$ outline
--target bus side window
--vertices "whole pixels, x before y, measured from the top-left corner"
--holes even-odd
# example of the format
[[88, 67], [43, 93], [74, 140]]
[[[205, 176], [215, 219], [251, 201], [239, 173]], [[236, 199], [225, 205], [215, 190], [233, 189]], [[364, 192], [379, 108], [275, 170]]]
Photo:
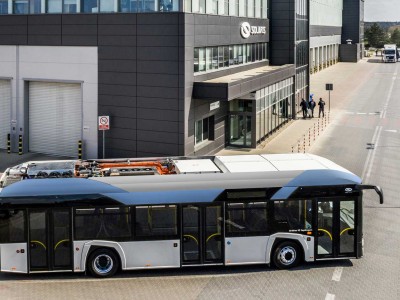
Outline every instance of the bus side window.
[[160, 239], [177, 238], [178, 229], [177, 228], [177, 209], [176, 205], [158, 205], [154, 206], [137, 206], [135, 209], [135, 236], [139, 238], [152, 239]]
[[25, 213], [21, 210], [0, 210], [0, 243], [17, 243], [25, 241]]
[[285, 200], [283, 201], [274, 201], [274, 226], [275, 232], [283, 231], [284, 232], [291, 230], [301, 229], [306, 230], [311, 229], [312, 225], [311, 216], [312, 200]]

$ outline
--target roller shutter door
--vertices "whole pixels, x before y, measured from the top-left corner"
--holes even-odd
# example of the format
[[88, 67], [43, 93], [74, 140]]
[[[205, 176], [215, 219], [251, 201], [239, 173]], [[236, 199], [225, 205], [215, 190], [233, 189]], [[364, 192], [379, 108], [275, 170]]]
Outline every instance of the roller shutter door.
[[32, 152], [73, 157], [77, 157], [78, 153], [78, 142], [81, 138], [82, 118], [82, 96], [80, 84], [40, 82], [29, 82], [29, 151]]
[[0, 80], [0, 149], [7, 149], [7, 136], [10, 132], [10, 128], [11, 116], [10, 118], [11, 110], [11, 82], [8, 80]]

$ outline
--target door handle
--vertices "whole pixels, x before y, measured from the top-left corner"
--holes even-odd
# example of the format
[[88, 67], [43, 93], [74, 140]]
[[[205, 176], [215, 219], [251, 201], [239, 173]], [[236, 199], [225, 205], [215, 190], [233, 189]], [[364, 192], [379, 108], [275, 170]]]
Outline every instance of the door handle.
[[21, 254], [25, 253], [25, 249], [18, 249], [17, 248], [16, 253], [21, 253]]

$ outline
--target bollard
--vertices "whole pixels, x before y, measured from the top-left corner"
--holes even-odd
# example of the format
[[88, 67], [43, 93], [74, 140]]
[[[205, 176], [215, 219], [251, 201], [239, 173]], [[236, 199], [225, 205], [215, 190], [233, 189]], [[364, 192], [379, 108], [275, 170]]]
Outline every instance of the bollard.
[[320, 120], [318, 120], [318, 128], [317, 135], [319, 136], [320, 122]]
[[10, 154], [11, 152], [11, 135], [9, 134], [7, 134], [7, 153]]
[[305, 153], [306, 143], [306, 137], [304, 134], [303, 139], [303, 153]]
[[311, 146], [311, 137], [310, 128], [309, 131], [309, 146]]
[[300, 140], [298, 140], [298, 153], [300, 153]]
[[19, 143], [18, 150], [18, 154], [21, 155], [23, 154], [22, 137], [22, 135], [19, 135]]
[[82, 140], [79, 140], [78, 143], [78, 159], [82, 159]]
[[292, 145], [291, 149], [292, 147], [292, 153], [294, 153], [294, 146]]
[[315, 132], [316, 132], [315, 128], [315, 124], [314, 122], [313, 135], [313, 139], [315, 142]]
[[328, 110], [328, 125], [330, 122], [330, 112]]

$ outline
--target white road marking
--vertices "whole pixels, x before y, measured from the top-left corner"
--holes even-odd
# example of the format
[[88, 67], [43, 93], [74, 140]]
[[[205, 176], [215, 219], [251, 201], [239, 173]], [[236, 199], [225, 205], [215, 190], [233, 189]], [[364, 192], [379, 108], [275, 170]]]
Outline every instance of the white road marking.
[[368, 113], [357, 112], [357, 115], [366, 115]]
[[335, 299], [335, 295], [333, 294], [327, 293], [326, 298], [325, 296], [325, 300], [334, 300]]
[[397, 130], [385, 130], [385, 132], [397, 133]]
[[333, 273], [332, 280], [335, 281], [339, 282], [340, 281], [343, 270], [343, 267], [339, 267], [335, 268], [335, 269]]
[[375, 145], [372, 151], [371, 159], [368, 168], [368, 170], [365, 177], [363, 177], [364, 182], [367, 182], [370, 176], [374, 162], [376, 151], [381, 134], [382, 130], [382, 126], [376, 126], [380, 129], [378, 129], [378, 133], [375, 141], [374, 144]]
[[[365, 162], [363, 170], [362, 175], [363, 182], [367, 182], [365, 180], [365, 175], [367, 171], [367, 167], [368, 169], [370, 158], [371, 160], [372, 151], [369, 151]], [[378, 131], [378, 125], [375, 129], [375, 130], [371, 143], [374, 144], [375, 142]]]
[[[381, 114], [381, 118], [385, 118], [386, 117], [387, 109], [390, 99], [392, 95], [393, 90], [396, 77], [393, 77], [393, 79], [391, 83], [390, 89], [389, 90], [388, 95], [384, 104], [384, 109], [382, 113]], [[397, 76], [397, 70], [398, 66], [396, 64], [396, 73], [395, 71], [394, 75]]]
[[353, 112], [347, 111], [344, 113], [354, 115], [356, 113]]

